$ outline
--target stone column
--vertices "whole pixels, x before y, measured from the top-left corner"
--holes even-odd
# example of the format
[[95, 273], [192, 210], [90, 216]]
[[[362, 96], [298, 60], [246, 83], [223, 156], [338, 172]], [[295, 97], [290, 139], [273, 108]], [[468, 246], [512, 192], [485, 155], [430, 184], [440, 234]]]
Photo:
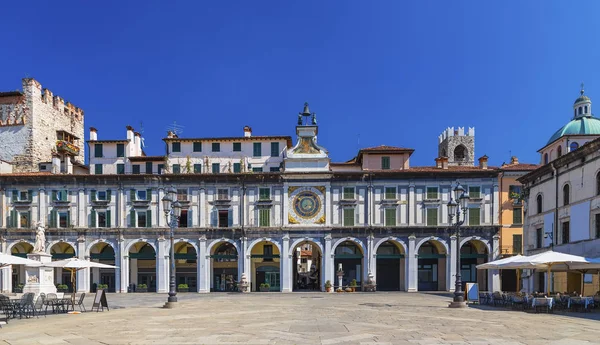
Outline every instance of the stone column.
[[206, 227], [207, 222], [206, 213], [206, 201], [205, 188], [200, 188], [199, 191], [199, 202], [198, 206], [199, 210], [198, 214], [199, 216], [199, 227], [202, 228]]
[[449, 248], [450, 252], [448, 256], [447, 255], [446, 265], [448, 268], [447, 272], [446, 289], [451, 292], [455, 291], [456, 276], [457, 270], [456, 263], [458, 250], [457, 247], [459, 245], [457, 242], [457, 238], [454, 234], [450, 238], [450, 244]]
[[332, 222], [332, 214], [331, 216], [332, 208], [332, 201], [331, 188], [330, 184], [326, 184], [325, 201], [324, 213], [325, 217], [325, 226], [331, 226]]
[[[0, 270], [0, 277], [1, 281], [0, 286], [0, 292], [12, 292], [12, 265], [4, 267]], [[1, 252], [7, 254], [11, 254], [7, 252], [8, 246], [6, 240], [0, 236], [0, 244]]]
[[412, 234], [409, 238], [409, 242], [407, 259], [408, 263], [407, 275], [408, 277], [408, 292], [414, 292], [418, 291], [418, 254], [416, 251], [416, 237]]
[[[239, 240], [238, 262], [238, 282], [241, 280], [242, 274], [246, 273], [246, 278], [248, 278], [248, 273], [246, 269], [245, 262], [244, 257], [245, 259], [245, 248], [247, 240], [245, 237], [241, 237]], [[212, 280], [211, 283], [212, 285]]]
[[[332, 251], [332, 237], [330, 233], [325, 236], [324, 257], [323, 255], [325, 270], [325, 281], [329, 280], [333, 286], [335, 284], [333, 271], [334, 267], [334, 254]], [[334, 290], [332, 288], [332, 293]]]
[[[80, 270], [76, 272], [76, 276], [77, 292], [89, 292], [89, 279], [90, 273], [89, 268], [85, 268]], [[77, 258], [84, 260], [89, 260], [89, 256], [86, 255], [85, 241], [85, 237], [81, 236], [77, 239]]]
[[282, 202], [283, 208], [283, 217], [282, 222], [283, 226], [287, 226], [289, 225], [288, 216], [289, 213], [288, 208], [288, 184], [284, 182], [283, 191], [283, 198]]
[[495, 225], [499, 224], [499, 217], [501, 216], [499, 210], [499, 193], [498, 189], [499, 189], [497, 184], [495, 181], [493, 188], [493, 204], [492, 206], [493, 210], [493, 214], [491, 215], [492, 219], [492, 223]]
[[408, 213], [409, 226], [414, 226], [415, 224], [415, 185], [411, 183], [409, 186], [408, 205]]
[[132, 258], [130, 258], [129, 263], [130, 271], [130, 275], [129, 280], [130, 278], [130, 284], [135, 284], [137, 287], [138, 283], [138, 259]]
[[248, 251], [249, 242], [246, 237], [244, 242], [243, 249], [243, 253], [242, 260], [244, 260], [244, 271], [246, 274], [247, 279], [249, 284], [248, 291], [251, 291], [253, 276], [251, 270], [252, 270], [251, 263], [251, 254], [249, 250]]
[[[117, 198], [117, 205], [116, 209], [117, 209], [116, 215], [117, 219], [116, 226], [120, 228], [126, 228], [127, 226], [127, 213], [125, 209], [125, 190], [124, 188], [120, 188], [118, 189]], [[128, 256], [128, 253], [125, 254]]]
[[100, 278], [100, 269], [98, 268], [92, 268], [91, 271], [92, 278], [90, 286], [90, 289], [93, 284], [96, 284], [96, 286], [101, 283]]
[[118, 261], [118, 268], [115, 269], [115, 282], [117, 291], [123, 293], [127, 293], [127, 288], [129, 284], [129, 254], [124, 251], [126, 250], [125, 245], [124, 239], [120, 233], [118, 236], [118, 250], [115, 254], [116, 258], [116, 264]]
[[199, 239], [199, 251], [198, 256], [197, 267], [198, 293], [210, 293], [210, 256], [207, 252], [207, 240], [205, 235], [202, 235]]
[[77, 208], [77, 219], [76, 223], [78, 227], [82, 228], [87, 227], [87, 201], [86, 197], [85, 190], [84, 188], [79, 188], [77, 196], [78, 203]]
[[292, 292], [292, 288], [291, 265], [292, 257], [289, 253], [289, 234], [286, 233], [282, 239], [281, 251], [280, 255], [281, 259], [281, 292]]
[[166, 221], [167, 223], [166, 217], [164, 217], [164, 210], [162, 204], [162, 199], [165, 195], [164, 190], [164, 188], [158, 188], [157, 194], [158, 196], [157, 212], [158, 214], [158, 227], [162, 228], [163, 227], [167, 227]]
[[166, 240], [164, 236], [159, 236], [157, 243], [157, 247], [158, 251], [156, 255], [156, 285], [158, 293], [165, 293], [169, 291], [169, 274], [170, 276], [169, 268], [170, 264], [169, 259], [169, 250], [170, 242]]
[[[488, 278], [488, 289], [492, 289], [489, 291], [501, 291], [501, 285], [499, 272], [498, 268], [493, 270], [487, 270]], [[500, 250], [500, 236], [496, 234], [493, 237], [492, 250], [488, 258], [489, 261], [493, 261], [499, 258]], [[482, 287], [479, 288], [482, 289]]]
[[45, 189], [41, 187], [38, 191], [38, 218], [41, 223], [45, 226], [49, 225], [48, 224], [48, 216], [50, 212], [45, 208], [47, 208], [46, 203], [46, 196]]

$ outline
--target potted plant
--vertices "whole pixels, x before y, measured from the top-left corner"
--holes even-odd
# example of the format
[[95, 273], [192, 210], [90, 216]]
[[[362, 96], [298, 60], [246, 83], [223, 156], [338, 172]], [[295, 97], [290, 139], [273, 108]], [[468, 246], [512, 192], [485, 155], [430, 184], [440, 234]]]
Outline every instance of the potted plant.
[[327, 280], [325, 283], [326, 292], [331, 292], [332, 288], [332, 285], [330, 280]]
[[138, 284], [138, 285], [135, 291], [138, 292], [146, 292], [148, 291], [147, 286], [147, 284]]
[[261, 283], [259, 289], [260, 292], [269, 292], [270, 288], [270, 285], [267, 283]]
[[14, 288], [14, 292], [17, 293], [22, 293], [23, 291], [24, 284], [19, 284]]
[[350, 292], [355, 292], [356, 286], [357, 288], [357, 283], [356, 279], [354, 279], [351, 281], [349, 286], [352, 291]]
[[68, 286], [64, 284], [58, 284], [57, 287], [57, 292], [62, 293], [68, 293]]
[[179, 284], [178, 287], [178, 292], [188, 292], [189, 290], [188, 284]]
[[103, 290], [108, 289], [108, 285], [106, 284], [98, 284], [97, 286], [97, 290]]
[[341, 288], [337, 288], [336, 291], [338, 293], [342, 293], [345, 291]]

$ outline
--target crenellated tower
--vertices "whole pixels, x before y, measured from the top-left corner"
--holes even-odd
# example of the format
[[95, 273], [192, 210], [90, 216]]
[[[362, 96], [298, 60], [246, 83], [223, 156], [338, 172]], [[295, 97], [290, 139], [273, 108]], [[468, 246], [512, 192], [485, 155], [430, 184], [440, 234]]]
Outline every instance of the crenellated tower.
[[475, 127], [468, 127], [466, 132], [464, 127], [449, 127], [439, 135], [438, 142], [438, 157], [448, 157], [448, 165], [452, 166], [461, 165], [475, 165]]

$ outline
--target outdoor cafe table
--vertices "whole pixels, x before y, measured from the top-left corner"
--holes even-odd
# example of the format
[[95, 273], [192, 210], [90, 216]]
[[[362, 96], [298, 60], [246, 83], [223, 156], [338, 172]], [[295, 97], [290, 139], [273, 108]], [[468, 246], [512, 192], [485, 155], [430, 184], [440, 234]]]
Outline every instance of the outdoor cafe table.
[[588, 308], [588, 306], [593, 305], [594, 302], [593, 297], [570, 297], [568, 303], [568, 308], [572, 307], [571, 306], [571, 303], [572, 301], [577, 302], [583, 302], [584, 308], [586, 311]]
[[553, 308], [554, 300], [553, 298], [549, 297], [543, 297], [541, 298], [533, 298], [532, 301], [532, 308], [535, 308], [536, 305], [544, 300], [546, 300], [548, 305], [548, 308], [551, 309]]

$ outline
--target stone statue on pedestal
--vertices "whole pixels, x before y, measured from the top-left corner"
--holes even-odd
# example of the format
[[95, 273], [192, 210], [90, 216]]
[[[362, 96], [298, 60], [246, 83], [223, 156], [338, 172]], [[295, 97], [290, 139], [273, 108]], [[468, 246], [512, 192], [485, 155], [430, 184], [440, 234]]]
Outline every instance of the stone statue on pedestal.
[[45, 253], [46, 246], [45, 229], [41, 222], [38, 222], [36, 232], [35, 245], [34, 243], [33, 252], [36, 253]]

